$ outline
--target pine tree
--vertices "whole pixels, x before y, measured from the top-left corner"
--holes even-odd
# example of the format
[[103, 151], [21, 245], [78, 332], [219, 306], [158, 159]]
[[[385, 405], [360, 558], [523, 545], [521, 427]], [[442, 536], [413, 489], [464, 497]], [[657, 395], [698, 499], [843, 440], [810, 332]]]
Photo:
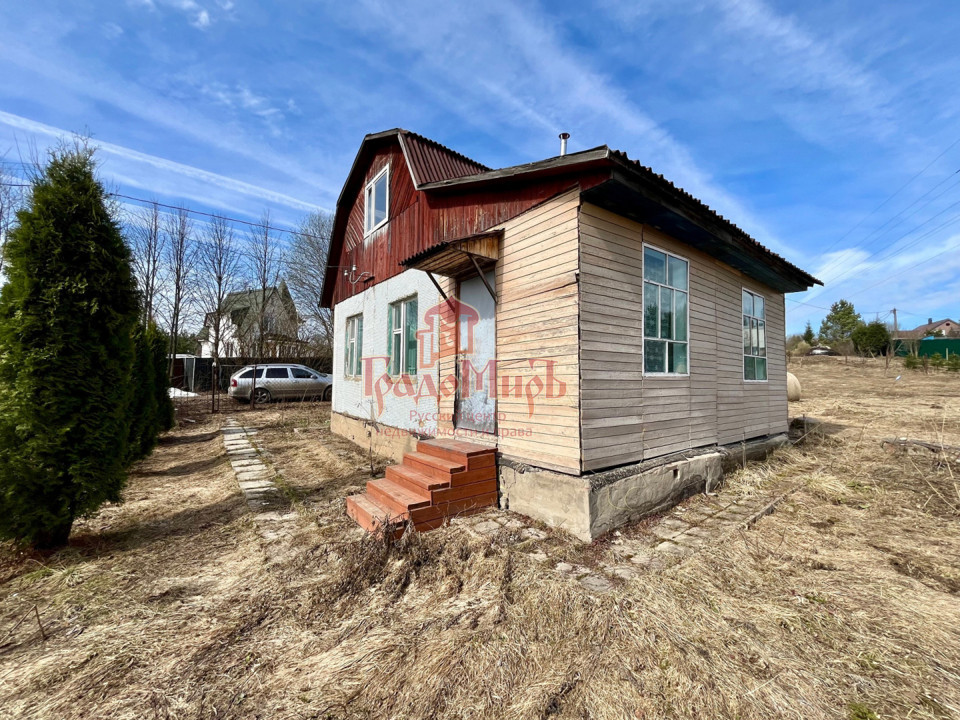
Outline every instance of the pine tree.
[[850, 339], [853, 332], [862, 322], [861, 317], [855, 310], [853, 304], [848, 301], [841, 299], [831, 305], [831, 310], [821, 324], [819, 335], [820, 341], [831, 345], [837, 345]]
[[807, 345], [813, 346], [816, 339], [816, 337], [812, 328], [810, 321], [807, 321], [805, 329], [802, 335], [803, 341], [807, 343]]
[[65, 543], [75, 518], [95, 511], [105, 501], [118, 501], [126, 478], [134, 352], [133, 333], [139, 310], [128, 248], [107, 206], [104, 189], [96, 179], [93, 151], [82, 145], [53, 151], [46, 169], [33, 181], [27, 208], [21, 210], [5, 250], [7, 281], [0, 295], [0, 536], [30, 543], [37, 547], [55, 547]]

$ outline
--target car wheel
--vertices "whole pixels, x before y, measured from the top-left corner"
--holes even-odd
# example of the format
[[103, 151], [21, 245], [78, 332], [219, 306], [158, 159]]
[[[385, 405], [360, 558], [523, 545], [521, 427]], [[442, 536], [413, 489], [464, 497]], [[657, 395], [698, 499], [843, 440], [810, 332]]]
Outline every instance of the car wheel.
[[265, 388], [260, 387], [255, 389], [254, 394], [254, 401], [257, 403], [269, 403], [271, 399], [271, 395], [269, 391]]
[[331, 401], [332, 397], [332, 386], [328, 386], [324, 391], [322, 395], [322, 400], [326, 402]]

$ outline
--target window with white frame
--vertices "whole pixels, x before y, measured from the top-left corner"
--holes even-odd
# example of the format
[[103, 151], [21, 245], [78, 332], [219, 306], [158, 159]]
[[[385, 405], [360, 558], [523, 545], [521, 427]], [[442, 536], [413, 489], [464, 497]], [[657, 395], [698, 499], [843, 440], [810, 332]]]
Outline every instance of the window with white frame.
[[362, 314], [347, 318], [346, 325], [346, 335], [345, 352], [344, 375], [350, 377], [360, 377], [362, 373], [362, 354], [363, 320]]
[[389, 373], [393, 376], [404, 374], [416, 375], [417, 371], [417, 342], [418, 302], [416, 296], [393, 303], [389, 306], [388, 327], [388, 339]]
[[389, 166], [381, 171], [366, 187], [365, 194], [365, 234], [369, 234], [387, 222], [388, 212]]
[[744, 379], [748, 381], [767, 381], [766, 341], [765, 330], [765, 302], [762, 296], [743, 289], [742, 294], [744, 371]]
[[672, 254], [649, 246], [644, 246], [643, 257], [644, 284], [643, 289], [644, 312], [643, 316], [644, 334], [643, 364], [645, 374], [685, 375], [689, 373], [688, 360], [688, 261]]

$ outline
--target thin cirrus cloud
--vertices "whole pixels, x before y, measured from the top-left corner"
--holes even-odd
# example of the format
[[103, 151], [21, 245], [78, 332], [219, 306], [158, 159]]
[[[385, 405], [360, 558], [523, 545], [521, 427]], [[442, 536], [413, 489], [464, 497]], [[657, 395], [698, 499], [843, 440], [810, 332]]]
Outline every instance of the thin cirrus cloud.
[[[201, 185], [211, 185], [225, 191], [272, 203], [296, 210], [309, 212], [325, 209], [318, 205], [272, 190], [180, 163], [107, 142], [96, 141], [98, 151], [126, 162], [146, 166], [183, 179], [188, 179]], [[0, 123], [32, 135], [39, 135], [54, 139], [67, 137], [71, 134], [64, 130], [5, 112], [0, 111]]]

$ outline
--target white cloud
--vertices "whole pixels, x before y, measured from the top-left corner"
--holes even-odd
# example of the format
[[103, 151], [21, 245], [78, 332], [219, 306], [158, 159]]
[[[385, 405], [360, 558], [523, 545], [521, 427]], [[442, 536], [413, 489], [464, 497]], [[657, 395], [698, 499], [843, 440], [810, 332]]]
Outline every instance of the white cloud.
[[123, 28], [118, 24], [111, 22], [103, 23], [102, 29], [105, 36], [110, 39], [114, 39], [124, 34]]

